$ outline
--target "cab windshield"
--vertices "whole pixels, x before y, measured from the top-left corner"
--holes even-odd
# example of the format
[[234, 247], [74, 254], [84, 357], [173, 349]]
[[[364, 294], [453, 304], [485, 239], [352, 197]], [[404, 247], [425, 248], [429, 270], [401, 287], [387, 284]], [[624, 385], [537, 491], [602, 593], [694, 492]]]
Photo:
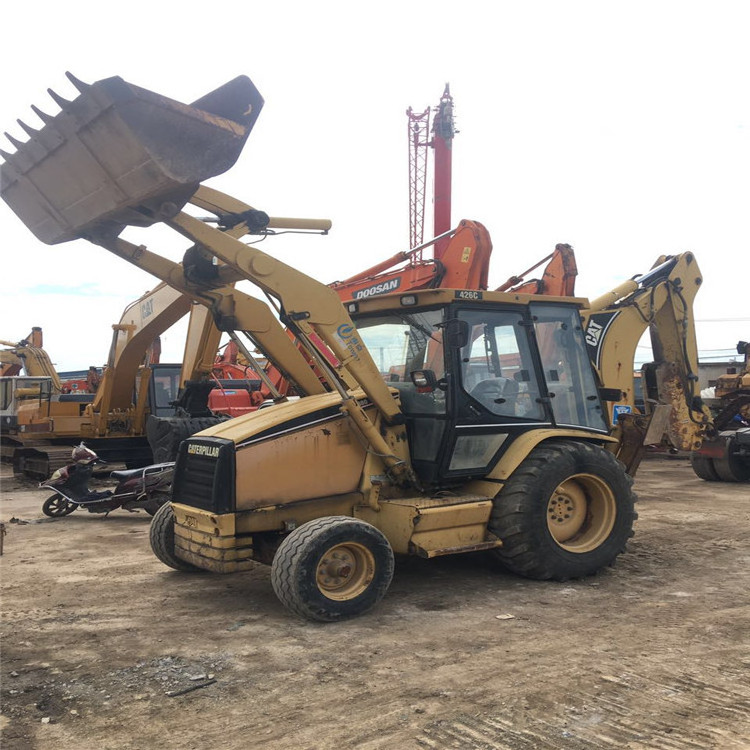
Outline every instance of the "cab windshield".
[[444, 378], [445, 369], [442, 328], [438, 327], [444, 322], [444, 309], [408, 313], [399, 311], [357, 321], [357, 328], [384, 379], [400, 391], [403, 411], [408, 414], [445, 412], [445, 391], [438, 387], [432, 393], [419, 393], [411, 378], [411, 373], [415, 371], [431, 370], [437, 382]]

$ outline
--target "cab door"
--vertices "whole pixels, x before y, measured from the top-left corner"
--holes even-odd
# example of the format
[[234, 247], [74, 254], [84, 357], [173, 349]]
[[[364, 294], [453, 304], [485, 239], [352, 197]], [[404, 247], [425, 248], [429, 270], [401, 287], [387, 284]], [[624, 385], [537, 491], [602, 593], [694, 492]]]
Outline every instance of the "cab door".
[[550, 426], [552, 422], [548, 399], [541, 378], [541, 366], [534, 342], [533, 322], [526, 307], [496, 307], [486, 305], [456, 309], [455, 317], [467, 326], [468, 333], [465, 345], [451, 353], [451, 369], [453, 373], [452, 404], [454, 417], [448, 449], [442, 469], [444, 479], [485, 474], [516, 435], [529, 429]]

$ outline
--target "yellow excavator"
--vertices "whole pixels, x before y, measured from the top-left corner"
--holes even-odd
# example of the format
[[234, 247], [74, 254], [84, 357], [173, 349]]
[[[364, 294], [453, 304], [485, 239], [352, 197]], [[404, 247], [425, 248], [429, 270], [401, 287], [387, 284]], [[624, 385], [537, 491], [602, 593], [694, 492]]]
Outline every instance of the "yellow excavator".
[[[211, 369], [213, 358], [206, 353], [212, 349], [214, 357], [220, 334], [201, 309], [191, 316], [184, 365], [150, 362], [149, 353], [156, 338], [193, 309], [192, 301], [163, 282], [127, 306], [113, 330], [112, 342], [103, 376], [94, 394], [62, 393], [60, 380], [43, 349], [35, 347], [14, 348], [18, 357], [23, 359], [29, 377], [2, 377], [0, 383], [3, 391], [2, 428], [3, 458], [13, 461], [15, 472], [45, 477], [68, 460], [73, 446], [84, 440], [106, 460], [125, 463], [134, 467], [154, 462], [146, 433], [147, 418], [170, 417], [174, 412], [173, 402], [183, 381]], [[200, 429], [219, 420], [193, 422], [194, 429]]]
[[43, 346], [43, 333], [41, 327], [33, 327], [29, 336], [18, 342], [0, 340], [1, 345], [9, 348], [0, 350], [0, 377], [10, 377], [19, 376], [22, 371], [29, 377], [46, 377], [50, 378], [53, 393], [62, 393], [62, 382], [56, 370]]
[[[645, 446], [668, 438], [675, 447], [695, 450], [713, 426], [696, 390], [697, 355], [691, 302], [704, 281], [692, 252], [659, 258], [652, 268], [594, 300], [472, 289], [425, 289], [342, 302], [335, 291], [239, 238], [266, 220], [255, 209], [199, 184], [229, 168], [238, 158], [264, 102], [250, 79], [241, 76], [188, 106], [112, 77], [89, 85], [71, 77], [80, 94], [55, 116], [43, 115], [44, 128], [32, 130], [0, 168], [0, 194], [33, 233], [49, 245], [81, 237], [150, 272], [207, 306], [219, 331], [243, 332], [295, 387], [299, 399], [278, 398], [272, 406], [212, 427], [182, 441], [175, 469], [173, 500], [153, 518], [150, 537], [154, 554], [174, 570], [231, 572], [270, 563], [272, 587], [283, 604], [300, 617], [327, 622], [363, 614], [381, 601], [392, 579], [395, 553], [433, 557], [482, 550], [493, 552], [508, 569], [528, 578], [562, 580], [590, 575], [612, 564], [625, 549], [636, 518], [632, 480]], [[125, 226], [168, 225], [191, 243], [181, 264], [120, 237]], [[648, 369], [647, 414], [635, 414], [632, 371], [635, 348], [644, 330], [650, 329], [656, 360]], [[227, 282], [246, 278], [264, 292], [268, 301], [239, 296]], [[189, 203], [217, 216], [213, 225], [182, 210]]]

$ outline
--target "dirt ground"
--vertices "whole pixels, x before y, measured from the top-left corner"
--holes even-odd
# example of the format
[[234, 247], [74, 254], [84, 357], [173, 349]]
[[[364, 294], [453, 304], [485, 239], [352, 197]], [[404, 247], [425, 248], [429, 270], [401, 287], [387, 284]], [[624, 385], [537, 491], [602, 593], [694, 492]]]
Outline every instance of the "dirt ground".
[[750, 748], [750, 486], [708, 484], [696, 478], [686, 461], [657, 459], [645, 462], [637, 479], [639, 521], [627, 554], [613, 567], [593, 578], [564, 584], [525, 581], [500, 570], [485, 555], [399, 561], [391, 589], [376, 610], [358, 620], [331, 625], [312, 624], [290, 616], [273, 596], [268, 567], [229, 576], [175, 573], [157, 561], [148, 548], [149, 516], [118, 511], [106, 518], [78, 511], [69, 517], [47, 520], [40, 511], [46, 493], [5, 474], [0, 516], [7, 529], [2, 560], [2, 706], [3, 748], [64, 750], [254, 748], [498, 748], [511, 750], [617, 748]]

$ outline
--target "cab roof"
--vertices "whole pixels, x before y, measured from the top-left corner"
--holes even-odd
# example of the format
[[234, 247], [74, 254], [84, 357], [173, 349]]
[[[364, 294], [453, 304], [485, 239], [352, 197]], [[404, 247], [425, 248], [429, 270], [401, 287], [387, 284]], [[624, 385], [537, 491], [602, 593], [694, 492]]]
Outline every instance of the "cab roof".
[[591, 306], [588, 298], [576, 297], [564, 297], [548, 295], [524, 294], [478, 290], [452, 289], [428, 289], [379, 295], [365, 299], [342, 301], [349, 314], [363, 314], [393, 310], [403, 310], [415, 307], [433, 306], [460, 303], [482, 303], [525, 305], [533, 303], [545, 303], [574, 305], [581, 309], [587, 309]]

